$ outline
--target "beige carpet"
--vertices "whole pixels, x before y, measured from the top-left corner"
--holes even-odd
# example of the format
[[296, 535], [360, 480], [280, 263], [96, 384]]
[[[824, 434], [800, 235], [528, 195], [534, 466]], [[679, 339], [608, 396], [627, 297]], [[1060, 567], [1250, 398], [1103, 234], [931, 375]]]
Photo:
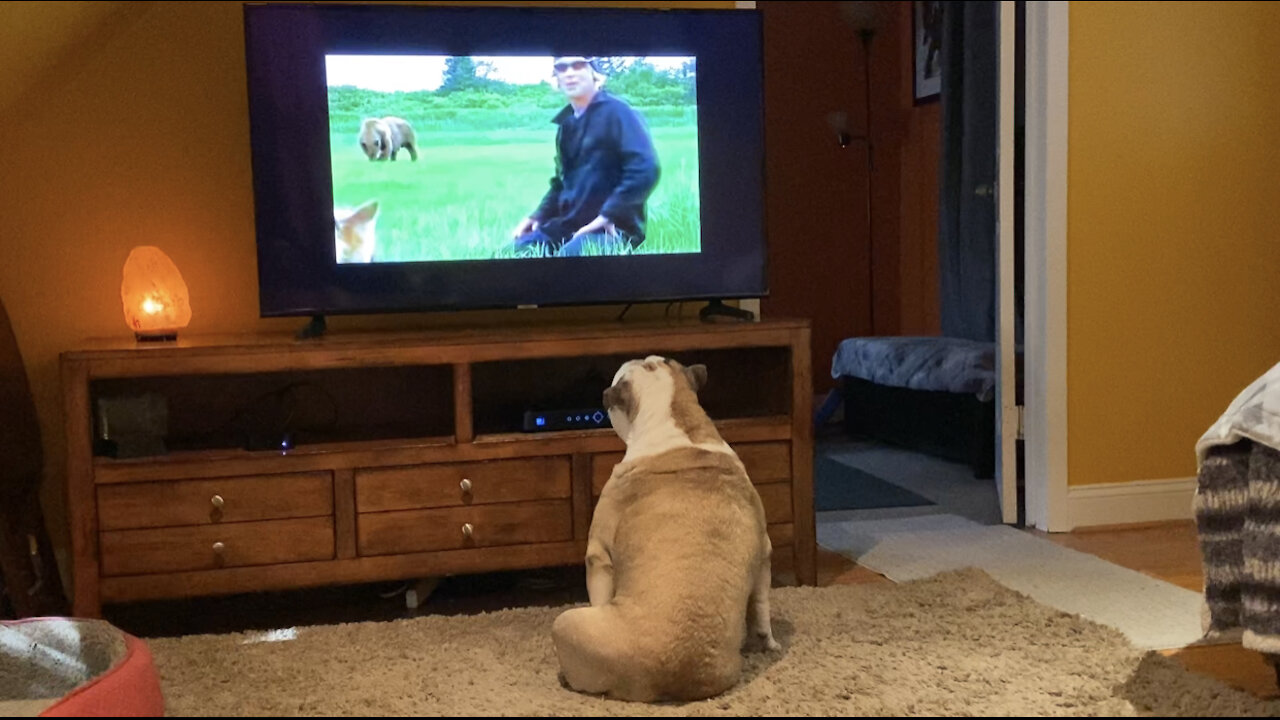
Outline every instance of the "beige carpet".
[[391, 622], [308, 627], [277, 632], [149, 639], [171, 715], [242, 716], [258, 715], [439, 716], [570, 715], [805, 716], [1077, 716], [1154, 714], [1164, 716], [1278, 716], [1280, 702], [1265, 702], [1183, 669], [1175, 660], [1134, 649], [1119, 631], [1049, 608], [1002, 586], [980, 571], [966, 569], [900, 584], [774, 589], [772, 598], [775, 631], [784, 649], [777, 654], [751, 655], [742, 683], [721, 698], [691, 704], [635, 705], [576, 694], [560, 686], [549, 630], [559, 608], [513, 609], [485, 615], [454, 617], [429, 616]]

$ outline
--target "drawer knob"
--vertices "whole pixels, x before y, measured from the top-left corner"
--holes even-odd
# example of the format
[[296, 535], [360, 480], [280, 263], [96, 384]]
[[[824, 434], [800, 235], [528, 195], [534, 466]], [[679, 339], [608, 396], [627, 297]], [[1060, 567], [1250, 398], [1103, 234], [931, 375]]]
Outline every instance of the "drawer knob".
[[460, 485], [461, 491], [465, 494], [471, 493], [472, 489], [472, 483], [470, 479], [465, 478], [461, 480]]
[[462, 527], [462, 533], [465, 538], [472, 538], [474, 529], [472, 523], [465, 523]]
[[212, 506], [216, 509], [222, 510], [226, 502], [221, 495], [215, 494], [211, 499]]
[[212, 544], [212, 549], [215, 554], [222, 555], [225, 550], [225, 545], [222, 541], [217, 541]]

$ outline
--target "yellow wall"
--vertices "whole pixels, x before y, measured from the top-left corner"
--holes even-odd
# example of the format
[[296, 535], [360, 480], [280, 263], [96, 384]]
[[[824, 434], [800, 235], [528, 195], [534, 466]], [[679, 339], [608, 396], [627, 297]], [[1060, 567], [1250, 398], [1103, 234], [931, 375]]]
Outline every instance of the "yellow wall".
[[[0, 68], [0, 135], [4, 140], [0, 195], [4, 199], [0, 235], [0, 294], [10, 314], [35, 392], [47, 458], [45, 499], [55, 537], [63, 533], [62, 438], [57, 355], [87, 338], [126, 334], [119, 295], [122, 266], [132, 246], [159, 245], [182, 271], [189, 287], [193, 312], [189, 333], [297, 330], [303, 320], [259, 320], [241, 9], [240, 3], [109, 3], [110, 11], [89, 3], [8, 3], [0, 12], [0, 47], [20, 42], [23, 52], [0, 54], [10, 62]], [[332, 318], [331, 329], [416, 326], [488, 322], [510, 318], [511, 312]], [[537, 312], [539, 320], [616, 316], [619, 307]], [[670, 6], [660, 2], [596, 2], [600, 5]], [[733, 7], [732, 1], [681, 4], [708, 7]], [[24, 26], [51, 30], [25, 38]], [[631, 315], [642, 315], [654, 308], [637, 308]]]
[[1068, 314], [1069, 472], [1071, 485], [1194, 476], [1193, 444], [1242, 388], [1280, 359], [1280, 57], [1272, 34], [1280, 24], [1280, 4], [1262, 2], [1070, 3], [1069, 89]]

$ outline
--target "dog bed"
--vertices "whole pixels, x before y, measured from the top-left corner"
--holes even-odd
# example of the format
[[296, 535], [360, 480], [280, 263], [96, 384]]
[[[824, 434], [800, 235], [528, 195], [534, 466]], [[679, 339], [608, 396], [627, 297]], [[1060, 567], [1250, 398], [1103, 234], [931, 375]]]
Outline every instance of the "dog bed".
[[5, 716], [68, 716], [87, 717], [163, 716], [164, 705], [158, 678], [146, 643], [102, 620], [52, 617], [0, 622], [0, 712]]

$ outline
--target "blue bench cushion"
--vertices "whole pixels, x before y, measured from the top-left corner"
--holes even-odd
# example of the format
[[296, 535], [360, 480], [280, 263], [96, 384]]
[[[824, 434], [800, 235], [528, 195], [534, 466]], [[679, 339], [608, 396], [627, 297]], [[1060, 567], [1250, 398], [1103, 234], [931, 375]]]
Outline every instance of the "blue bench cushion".
[[995, 366], [995, 343], [934, 336], [852, 337], [841, 342], [833, 358], [832, 378], [855, 377], [882, 385], [920, 390], [956, 393], [972, 393], [982, 402], [993, 399], [996, 381]]

